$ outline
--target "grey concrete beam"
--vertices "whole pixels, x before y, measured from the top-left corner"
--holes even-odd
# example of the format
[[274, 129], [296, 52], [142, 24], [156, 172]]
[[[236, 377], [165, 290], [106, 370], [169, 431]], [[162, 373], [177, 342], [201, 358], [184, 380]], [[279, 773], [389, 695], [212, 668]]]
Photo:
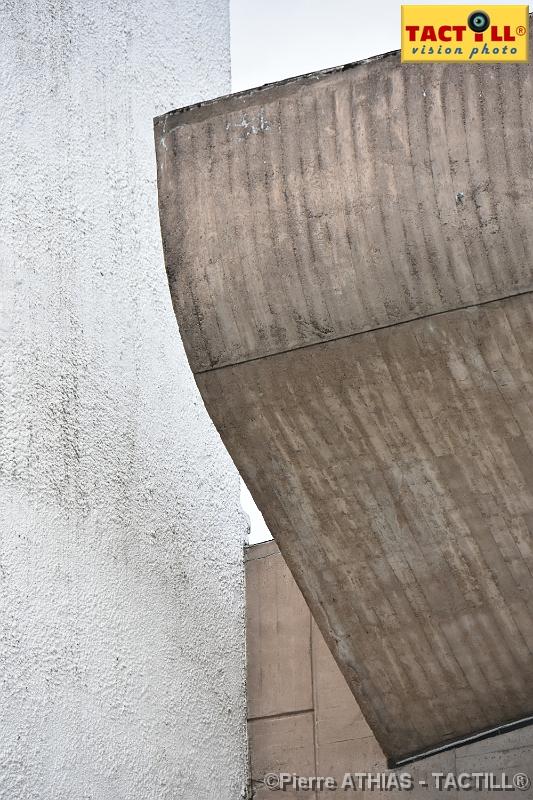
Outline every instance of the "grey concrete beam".
[[155, 121], [162, 233], [171, 294], [187, 354], [207, 408], [267, 522], [361, 708], [386, 754], [393, 759], [533, 714], [533, 191], [532, 86], [530, 65], [401, 65], [395, 53], [336, 70], [323, 72], [167, 114]]

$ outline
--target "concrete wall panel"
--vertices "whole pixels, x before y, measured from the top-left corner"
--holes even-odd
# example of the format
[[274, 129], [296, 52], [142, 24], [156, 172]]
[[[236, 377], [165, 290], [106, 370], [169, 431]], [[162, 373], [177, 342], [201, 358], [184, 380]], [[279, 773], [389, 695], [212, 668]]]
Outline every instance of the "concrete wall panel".
[[[255, 792], [254, 800], [269, 800], [272, 796], [272, 789], [263, 782], [268, 773], [285, 773], [311, 776], [315, 774], [314, 721], [312, 711], [303, 713], [281, 713], [274, 718], [256, 719], [248, 724], [252, 785]], [[289, 787], [283, 791], [283, 797], [296, 798], [310, 797], [315, 800], [317, 794], [313, 791], [299, 790]], [[253, 781], [254, 776], [260, 776], [261, 780]], [[254, 697], [253, 693], [248, 697]]]
[[[311, 662], [309, 650], [309, 612], [304, 600], [281, 561], [266, 557], [264, 565], [256, 559], [248, 565], [249, 589], [247, 612], [247, 637], [258, 656], [249, 664], [247, 680], [248, 688], [248, 714], [251, 718], [270, 716], [283, 712], [299, 712], [309, 710], [312, 706]], [[301, 654], [297, 661], [290, 655], [295, 651]], [[274, 649], [271, 644], [274, 637], [278, 644]]]

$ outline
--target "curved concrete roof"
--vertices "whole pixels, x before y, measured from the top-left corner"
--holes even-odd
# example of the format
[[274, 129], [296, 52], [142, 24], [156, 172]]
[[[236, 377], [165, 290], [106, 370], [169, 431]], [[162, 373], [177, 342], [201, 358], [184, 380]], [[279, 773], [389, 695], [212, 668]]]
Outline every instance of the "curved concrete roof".
[[304, 77], [165, 115], [155, 122], [162, 232], [170, 289], [184, 344], [206, 406], [267, 522], [357, 700], [387, 755], [394, 760], [533, 714], [533, 97], [530, 65], [402, 65], [397, 52], [351, 66]]

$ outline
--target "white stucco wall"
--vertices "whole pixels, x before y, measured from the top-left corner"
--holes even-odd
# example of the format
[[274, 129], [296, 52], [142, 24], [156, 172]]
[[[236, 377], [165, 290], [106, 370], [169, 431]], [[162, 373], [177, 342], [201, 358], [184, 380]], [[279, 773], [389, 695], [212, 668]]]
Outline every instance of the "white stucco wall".
[[245, 770], [242, 543], [246, 526], [239, 508], [239, 479], [204, 409], [186, 363], [172, 311], [162, 259], [156, 195], [152, 116], [229, 90], [228, 0], [1, 0], [0, 92], [2, 96], [0, 274], [0, 798], [8, 800], [231, 800], [240, 796]]

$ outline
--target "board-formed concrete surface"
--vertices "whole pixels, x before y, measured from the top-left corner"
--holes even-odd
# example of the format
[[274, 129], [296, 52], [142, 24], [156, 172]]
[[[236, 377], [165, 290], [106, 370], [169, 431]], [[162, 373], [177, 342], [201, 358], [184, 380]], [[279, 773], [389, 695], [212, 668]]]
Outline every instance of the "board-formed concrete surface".
[[347, 681], [385, 753], [394, 761], [533, 714], [533, 161], [531, 68], [527, 65], [401, 65], [397, 53], [170, 113], [155, 121], [161, 223], [170, 290], [189, 360], [209, 412], [253, 495]]

